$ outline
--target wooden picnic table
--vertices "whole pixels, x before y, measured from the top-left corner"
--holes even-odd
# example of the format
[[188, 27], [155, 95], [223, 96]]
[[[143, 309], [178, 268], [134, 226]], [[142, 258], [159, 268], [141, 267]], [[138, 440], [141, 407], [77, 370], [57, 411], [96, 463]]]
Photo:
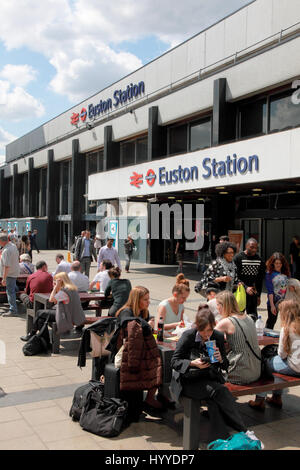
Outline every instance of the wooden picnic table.
[[[17, 282], [23, 283], [25, 284], [29, 275], [30, 274], [20, 274], [17, 278]], [[0, 284], [2, 281], [2, 276], [0, 276]]]

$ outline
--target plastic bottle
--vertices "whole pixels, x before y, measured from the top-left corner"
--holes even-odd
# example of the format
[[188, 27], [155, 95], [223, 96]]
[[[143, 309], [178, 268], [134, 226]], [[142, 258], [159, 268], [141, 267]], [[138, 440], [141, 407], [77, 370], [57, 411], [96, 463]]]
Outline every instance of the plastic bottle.
[[163, 341], [164, 324], [163, 318], [161, 316], [158, 322], [157, 331], [157, 340], [159, 341]]
[[99, 292], [100, 290], [100, 284], [99, 280], [96, 284], [96, 288]]
[[258, 337], [262, 337], [264, 333], [264, 323], [261, 316], [258, 316], [258, 318], [255, 324], [256, 328], [257, 334]]

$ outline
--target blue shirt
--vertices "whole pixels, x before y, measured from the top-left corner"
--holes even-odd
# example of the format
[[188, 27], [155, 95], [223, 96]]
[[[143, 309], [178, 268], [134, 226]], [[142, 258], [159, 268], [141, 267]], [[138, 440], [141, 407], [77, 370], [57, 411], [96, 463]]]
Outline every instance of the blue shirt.
[[84, 248], [83, 255], [81, 256], [86, 257], [90, 257], [90, 243], [91, 243], [89, 239], [84, 238]]

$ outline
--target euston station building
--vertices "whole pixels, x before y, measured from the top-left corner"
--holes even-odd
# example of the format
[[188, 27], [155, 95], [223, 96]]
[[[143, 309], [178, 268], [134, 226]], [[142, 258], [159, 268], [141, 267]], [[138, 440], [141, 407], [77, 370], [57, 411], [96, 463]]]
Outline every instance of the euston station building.
[[175, 240], [171, 225], [169, 241], [151, 238], [151, 204], [178, 204], [183, 208], [188, 203], [194, 206], [204, 202], [205, 229], [212, 235], [242, 234], [244, 242], [251, 235], [259, 241], [261, 254], [265, 259], [274, 251], [282, 251], [287, 257], [292, 237], [300, 232], [300, 0], [256, 0], [139, 69], [12, 143], [6, 146], [6, 163], [0, 170], [0, 189], [1, 193], [0, 222], [1, 227], [17, 225], [20, 234], [30, 227], [46, 233], [47, 248], [70, 247], [75, 236], [87, 227], [95, 234], [109, 232], [115, 237], [122, 258], [123, 254], [123, 240], [128, 232], [145, 234], [138, 241], [134, 258], [142, 262], [169, 263], [174, 261]]

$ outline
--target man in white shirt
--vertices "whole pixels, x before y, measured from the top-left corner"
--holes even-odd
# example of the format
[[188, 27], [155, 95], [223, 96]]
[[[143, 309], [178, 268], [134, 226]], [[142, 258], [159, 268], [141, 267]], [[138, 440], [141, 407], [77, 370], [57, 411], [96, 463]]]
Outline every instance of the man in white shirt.
[[78, 292], [87, 292], [89, 288], [89, 279], [86, 275], [81, 272], [81, 265], [79, 261], [76, 261], [71, 264], [71, 271], [68, 275], [70, 280], [77, 286], [78, 290]]
[[108, 275], [108, 270], [113, 267], [111, 262], [108, 260], [103, 260], [100, 267], [101, 270], [97, 273], [90, 285], [90, 289], [94, 289], [93, 288], [99, 281], [100, 285], [100, 292], [104, 292], [108, 283], [110, 280], [109, 273]]
[[67, 274], [70, 273], [71, 269], [71, 267], [70, 263], [69, 263], [64, 260], [64, 255], [59, 253], [59, 254], [56, 255], [56, 259], [57, 267], [54, 273], [53, 274], [53, 278], [57, 273], [62, 272], [66, 272]]
[[7, 316], [19, 313], [18, 312], [16, 301], [16, 281], [18, 276], [20, 272], [19, 261], [19, 253], [14, 243], [10, 242], [7, 234], [1, 233], [0, 236], [0, 247], [2, 248], [1, 255], [0, 267], [1, 271], [0, 274], [2, 278], [2, 285], [6, 287], [6, 290], [9, 307], [9, 312], [3, 313], [3, 316]]
[[105, 260], [110, 260], [113, 266], [117, 265], [121, 270], [121, 264], [118, 252], [113, 246], [114, 239], [110, 237], [107, 241], [107, 244], [100, 249], [97, 261], [98, 272], [99, 271], [101, 263]]

